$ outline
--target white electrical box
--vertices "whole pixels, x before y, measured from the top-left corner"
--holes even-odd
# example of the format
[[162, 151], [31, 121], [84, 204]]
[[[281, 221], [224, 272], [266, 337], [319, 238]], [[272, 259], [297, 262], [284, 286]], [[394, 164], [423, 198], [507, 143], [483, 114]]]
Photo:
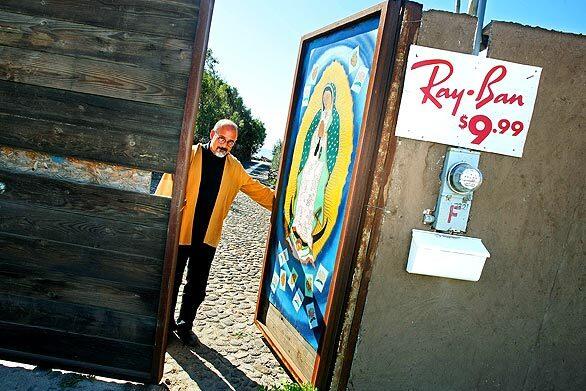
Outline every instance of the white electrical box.
[[412, 229], [412, 238], [407, 268], [407, 272], [412, 273], [466, 280], [471, 281], [479, 281], [485, 261], [490, 255], [480, 239]]

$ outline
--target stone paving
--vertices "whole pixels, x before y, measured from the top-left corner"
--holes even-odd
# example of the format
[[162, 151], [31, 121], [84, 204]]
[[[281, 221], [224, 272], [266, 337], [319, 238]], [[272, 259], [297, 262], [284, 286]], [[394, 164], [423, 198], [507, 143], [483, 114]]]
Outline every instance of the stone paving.
[[225, 222], [222, 238], [212, 265], [206, 299], [199, 309], [194, 330], [203, 345], [194, 349], [184, 347], [175, 337], [169, 343], [163, 378], [163, 382], [172, 390], [256, 390], [259, 385], [274, 385], [290, 379], [263, 341], [260, 332], [253, 322], [264, 252], [270, 217], [270, 213], [241, 193], [237, 197]]

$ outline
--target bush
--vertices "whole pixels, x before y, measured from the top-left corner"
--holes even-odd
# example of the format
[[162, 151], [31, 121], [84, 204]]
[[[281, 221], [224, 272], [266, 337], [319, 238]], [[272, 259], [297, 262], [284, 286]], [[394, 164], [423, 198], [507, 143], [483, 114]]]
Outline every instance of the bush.
[[308, 383], [304, 384], [300, 384], [292, 382], [284, 382], [279, 385], [269, 387], [259, 386], [259, 391], [318, 391], [316, 387]]

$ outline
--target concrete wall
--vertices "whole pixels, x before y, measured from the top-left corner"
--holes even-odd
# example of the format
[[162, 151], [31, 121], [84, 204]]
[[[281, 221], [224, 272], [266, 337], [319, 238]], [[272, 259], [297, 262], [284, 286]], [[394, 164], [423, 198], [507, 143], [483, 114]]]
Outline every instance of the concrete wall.
[[[352, 390], [448, 390], [503, 389], [507, 390], [586, 389], [585, 297], [584, 248], [584, 189], [585, 185], [584, 88], [586, 84], [586, 37], [497, 22], [490, 25], [489, 57], [544, 67], [537, 100], [523, 158], [516, 158], [487, 153], [481, 155], [480, 168], [485, 175], [484, 185], [475, 193], [467, 235], [481, 238], [491, 254], [479, 283], [407, 274], [405, 270], [412, 228], [429, 229], [421, 223], [422, 211], [435, 205], [446, 146], [405, 139], [399, 139], [390, 180], [390, 190], [361, 327], [348, 387]], [[433, 11], [425, 12], [417, 44], [470, 53], [476, 20], [466, 16]]]

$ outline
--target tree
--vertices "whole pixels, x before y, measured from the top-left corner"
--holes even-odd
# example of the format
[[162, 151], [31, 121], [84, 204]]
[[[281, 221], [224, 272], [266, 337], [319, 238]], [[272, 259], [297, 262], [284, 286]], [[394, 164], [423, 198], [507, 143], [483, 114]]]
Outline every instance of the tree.
[[281, 158], [282, 150], [282, 142], [283, 141], [279, 140], [273, 145], [272, 156], [273, 154], [271, 165], [271, 169], [276, 170], [278, 171]]
[[217, 70], [218, 61], [213, 56], [211, 49], [207, 50], [200, 94], [199, 112], [196, 120], [196, 127], [194, 131], [194, 142], [208, 142], [210, 130], [219, 119], [227, 118], [235, 122], [239, 128], [239, 135], [238, 140], [232, 152], [236, 157], [243, 161], [250, 160], [251, 156], [257, 152], [264, 142], [266, 135], [266, 129], [264, 123], [258, 119], [253, 117], [251, 110], [245, 105], [235, 86], [231, 86], [222, 79]]

